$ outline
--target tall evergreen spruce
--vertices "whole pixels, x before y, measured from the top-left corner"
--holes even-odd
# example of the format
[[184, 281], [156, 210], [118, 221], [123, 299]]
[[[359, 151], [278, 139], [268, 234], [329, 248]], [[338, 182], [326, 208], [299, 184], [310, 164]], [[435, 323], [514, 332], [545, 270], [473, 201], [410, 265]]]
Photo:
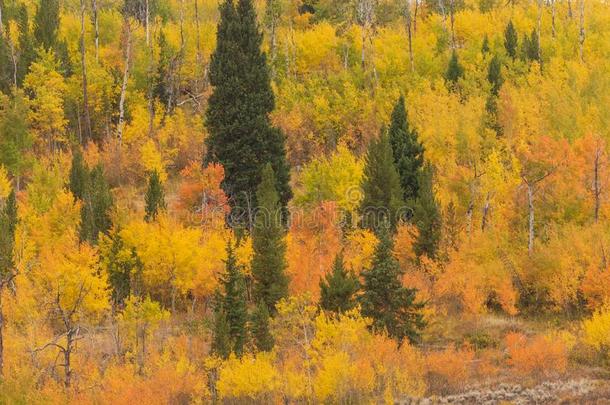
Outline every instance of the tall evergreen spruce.
[[175, 64], [175, 51], [171, 45], [167, 40], [165, 33], [162, 29], [158, 36], [159, 60], [154, 78], [153, 93], [154, 97], [159, 100], [162, 105], [166, 107], [165, 115], [171, 113], [175, 100], [173, 100], [173, 91], [172, 64]]
[[491, 91], [492, 95], [497, 96], [502, 85], [504, 80], [502, 76], [501, 69], [501, 64], [500, 60], [497, 55], [495, 55], [490, 62], [488, 70], [487, 80], [491, 85]]
[[409, 127], [405, 105], [405, 101], [402, 95], [395, 105], [391, 118], [391, 122], [389, 130], [389, 136], [396, 168], [400, 177], [400, 183], [403, 195], [403, 202], [412, 201], [417, 197], [419, 188], [418, 181], [419, 174], [424, 162], [424, 146], [419, 142], [417, 131], [413, 128]]
[[18, 15], [17, 25], [19, 29], [18, 46], [19, 44], [20, 54], [17, 70], [17, 82], [19, 86], [21, 86], [25, 77], [29, 71], [29, 67], [36, 57], [36, 47], [29, 28], [29, 18], [27, 8], [25, 4], [21, 4]]
[[84, 193], [84, 198], [81, 210], [81, 240], [85, 240], [92, 244], [97, 244], [100, 233], [108, 233], [112, 225], [110, 214], [113, 204], [113, 200], [109, 185], [106, 180], [102, 165], [97, 165], [91, 172]]
[[454, 88], [457, 86], [459, 79], [464, 77], [464, 67], [460, 64], [458, 56], [456, 51], [454, 50], [450, 59], [445, 75], [445, 79], [449, 86]]
[[332, 271], [326, 274], [324, 278], [320, 280], [320, 307], [327, 311], [338, 313], [343, 313], [354, 308], [356, 304], [355, 296], [360, 286], [358, 278], [355, 274], [345, 269], [343, 258], [343, 254], [338, 254], [335, 259]]
[[371, 141], [366, 156], [362, 188], [364, 195], [360, 208], [360, 212], [362, 219], [362, 225], [366, 228], [376, 231], [379, 225], [388, 222], [393, 230], [399, 220], [400, 211], [403, 206], [403, 193], [401, 187], [399, 175], [394, 163], [394, 156], [387, 131], [383, 130], [380, 137]]
[[258, 26], [252, 0], [239, 0], [236, 5], [233, 0], [225, 0], [220, 7], [220, 20], [217, 32], [217, 47], [211, 58], [210, 69], [210, 81], [214, 89], [209, 101], [206, 118], [209, 135], [206, 139], [207, 152], [205, 162], [220, 162], [226, 171], [222, 186], [229, 199], [232, 210], [232, 219], [239, 226], [252, 225], [248, 214], [258, 205], [255, 192], [261, 180], [262, 170], [266, 163], [271, 163], [276, 178], [275, 183], [281, 206], [286, 212], [286, 206], [292, 195], [289, 184], [289, 169], [286, 159], [284, 135], [270, 124], [269, 113], [273, 111], [275, 103], [265, 53], [261, 51], [262, 34]]
[[215, 296], [214, 305], [214, 316], [213, 333], [211, 347], [211, 351], [223, 359], [227, 359], [231, 353], [230, 331], [229, 324], [227, 320], [226, 313], [224, 306], [224, 301], [220, 291], [217, 291]]
[[6, 94], [10, 94], [11, 89], [13, 86], [13, 65], [11, 61], [10, 49], [7, 38], [4, 33], [5, 32], [0, 31], [0, 92]]
[[518, 42], [518, 35], [512, 21], [509, 21], [504, 33], [504, 43], [505, 49], [509, 57], [510, 57], [514, 60], [517, 56]]
[[108, 281], [112, 291], [112, 300], [114, 308], [122, 308], [126, 299], [132, 294], [138, 296], [141, 294], [141, 274], [143, 270], [143, 264], [137, 254], [135, 248], [132, 248], [127, 255], [125, 243], [119, 232], [114, 230], [106, 241], [110, 245], [108, 250], [102, 259], [103, 266], [105, 269], [108, 277]]
[[38, 46], [40, 46], [47, 50], [55, 49], [58, 43], [57, 39], [60, 19], [60, 5], [59, 0], [40, 0], [36, 12], [34, 20], [34, 37]]
[[83, 200], [85, 196], [86, 190], [89, 180], [89, 173], [80, 150], [77, 150], [73, 153], [72, 158], [71, 167], [69, 177], [69, 189], [75, 198], [78, 199]]
[[541, 58], [540, 59], [539, 51], [538, 34], [536, 29], [533, 29], [529, 37], [525, 34], [524, 37], [522, 47], [522, 51], [523, 59], [531, 62], [536, 61], [540, 62]]
[[12, 98], [10, 103], [6, 106], [0, 119], [0, 153], [0, 164], [4, 165], [12, 175], [15, 181], [16, 190], [19, 190], [21, 178], [31, 164], [32, 160], [28, 153], [34, 142], [34, 136], [30, 130], [28, 116], [30, 111], [23, 91], [16, 91]]
[[406, 338], [413, 342], [418, 339], [420, 330], [426, 325], [421, 312], [424, 305], [415, 301], [416, 297], [416, 290], [404, 287], [401, 281], [403, 273], [396, 258], [393, 254], [393, 243], [387, 226], [380, 228], [379, 239], [371, 267], [362, 273], [363, 281], [363, 291], [359, 299], [363, 315], [372, 319], [372, 326], [374, 330], [385, 331], [398, 342], [402, 342]]
[[282, 212], [280, 198], [276, 189], [277, 184], [271, 164], [267, 164], [263, 170], [261, 182], [256, 193], [258, 204], [252, 238], [254, 255], [252, 261], [252, 273], [254, 284], [254, 292], [256, 301], [265, 303], [270, 314], [275, 314], [275, 305], [282, 298], [286, 297], [288, 293], [288, 278], [285, 273], [286, 265], [285, 254], [286, 250], [285, 231], [282, 222]]
[[158, 172], [155, 170], [149, 175], [148, 186], [145, 197], [145, 220], [149, 222], [156, 220], [157, 217], [160, 211], [164, 211], [166, 208], [163, 186]]
[[260, 351], [271, 351], [274, 345], [274, 340], [271, 334], [269, 324], [270, 315], [267, 306], [264, 302], [260, 302], [256, 307], [251, 317], [251, 327], [250, 325], [251, 334], [255, 347]]
[[413, 216], [414, 222], [418, 229], [419, 233], [418, 237], [414, 245], [414, 250], [418, 257], [424, 254], [430, 258], [436, 258], [441, 235], [442, 218], [439, 206], [433, 188], [433, 177], [434, 173], [431, 165], [427, 164], [421, 173], [420, 182], [421, 187], [419, 196], [415, 203]]
[[227, 258], [225, 264], [226, 271], [224, 277], [220, 280], [224, 291], [223, 298], [223, 308], [228, 328], [231, 349], [238, 357], [243, 354], [247, 336], [246, 324], [248, 319], [246, 297], [246, 286], [244, 276], [241, 268], [237, 262], [237, 258], [233, 247], [230, 240], [227, 246]]

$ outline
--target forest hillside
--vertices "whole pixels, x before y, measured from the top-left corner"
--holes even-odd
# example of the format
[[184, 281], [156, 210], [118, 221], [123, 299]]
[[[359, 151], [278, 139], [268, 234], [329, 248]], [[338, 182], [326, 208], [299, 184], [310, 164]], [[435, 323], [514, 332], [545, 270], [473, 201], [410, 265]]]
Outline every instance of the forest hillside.
[[603, 403], [610, 393], [610, 2], [597, 0], [0, 0], [0, 404], [222, 404], [509, 403]]

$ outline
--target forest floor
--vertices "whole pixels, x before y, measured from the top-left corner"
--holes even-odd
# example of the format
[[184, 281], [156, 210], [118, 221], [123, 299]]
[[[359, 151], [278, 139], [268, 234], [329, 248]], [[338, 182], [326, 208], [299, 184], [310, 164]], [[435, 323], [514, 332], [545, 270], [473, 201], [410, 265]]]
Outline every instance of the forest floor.
[[523, 405], [536, 404], [610, 404], [610, 381], [585, 378], [560, 381], [548, 381], [529, 388], [518, 384], [503, 383], [494, 387], [484, 388], [473, 388], [461, 393], [445, 396], [438, 396], [414, 399], [409, 399], [399, 402], [400, 405], [464, 404], [500, 405], [505, 404]]
[[[424, 398], [407, 398], [397, 403], [407, 405], [462, 404], [507, 405], [548, 404], [610, 404], [610, 374], [607, 365], [592, 361], [591, 354], [582, 347], [576, 347], [571, 352], [565, 372], [554, 375], [545, 375], [536, 373], [525, 375], [518, 375], [505, 365], [500, 365], [501, 370], [493, 375], [479, 374], [448, 385], [444, 379], [429, 381], [429, 391]], [[574, 327], [573, 319], [549, 318], [542, 316], [511, 317], [499, 315], [490, 314], [471, 318], [448, 316], [429, 328], [429, 332], [423, 350], [439, 350], [452, 346], [468, 345], [477, 350], [495, 350], [506, 357], [506, 350], [503, 344], [503, 338], [509, 332], [517, 332], [527, 336], [537, 336], [560, 330], [569, 331], [575, 336], [579, 329]]]

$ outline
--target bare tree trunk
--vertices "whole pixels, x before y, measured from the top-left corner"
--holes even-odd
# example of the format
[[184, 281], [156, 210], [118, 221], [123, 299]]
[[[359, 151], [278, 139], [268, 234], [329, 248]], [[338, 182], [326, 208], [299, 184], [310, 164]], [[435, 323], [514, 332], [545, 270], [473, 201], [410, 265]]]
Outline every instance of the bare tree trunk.
[[[147, 39], [149, 57], [148, 64], [148, 103], [149, 121], [148, 136], [151, 138], [154, 132], [155, 108], [154, 85], [154, 52], [152, 44]], [[147, 25], [148, 28], [148, 22]]]
[[541, 38], [542, 20], [543, 4], [543, 0], [538, 0], [538, 19], [537, 23], [538, 29], [537, 28], [538, 44], [538, 56], [540, 65], [542, 68], [542, 63], [541, 42]]
[[442, 15], [445, 28], [446, 31], [446, 13], [444, 3], [445, 0], [438, 0], [438, 5]]
[[534, 246], [534, 223], [535, 219], [534, 206], [533, 202], [534, 194], [533, 186], [526, 182], [529, 215], [528, 226], [529, 230], [528, 235], [528, 253], [530, 257], [533, 252]]
[[584, 16], [584, 12], [585, 0], [580, 0], [579, 7], [579, 45], [580, 55], [581, 61], [584, 61], [584, 47], [585, 37]]
[[3, 340], [4, 332], [4, 317], [2, 301], [2, 292], [4, 287], [4, 283], [0, 283], [0, 378], [4, 377], [3, 376], [4, 368], [4, 338]]
[[145, 0], [145, 24], [146, 38], [146, 42], [147, 46], [150, 46], [150, 15], [149, 4], [149, 0]]
[[119, 104], [119, 120], [118, 125], [117, 136], [120, 146], [122, 143], [123, 132], [124, 126], [125, 108], [125, 104], [126, 94], [130, 71], [131, 45], [131, 28], [130, 23], [126, 16], [125, 22], [126, 28], [125, 61], [124, 72]]
[[92, 0], [92, 7], [93, 19], [95, 34], [95, 58], [97, 64], [99, 61], [99, 30], [98, 11], [98, 7], [97, 0]]
[[362, 47], [361, 52], [361, 66], [364, 71], [365, 68], [365, 59], [366, 39], [366, 29], [363, 23], [361, 30]]
[[4, 30], [3, 23], [3, 13], [2, 4], [0, 1], [0, 36]]
[[472, 220], [474, 208], [474, 202], [471, 198], [466, 215], [467, 219], [467, 232], [469, 237], [473, 236], [472, 235]]
[[594, 164], [594, 196], [595, 200], [594, 213], [594, 218], [596, 224], [599, 219], [600, 204], [601, 190], [600, 177], [601, 153], [601, 149], [598, 144], [595, 155]]
[[81, 36], [80, 40], [82, 73], [83, 106], [83, 110], [85, 122], [85, 144], [91, 139], [92, 133], [90, 114], [88, 99], [86, 59], [85, 25], [85, 15], [86, 11], [85, 0], [80, 0], [81, 10]]
[[73, 374], [71, 366], [71, 355], [74, 348], [75, 340], [79, 332], [79, 328], [74, 329], [70, 329], [67, 333], [66, 338], [66, 347], [63, 351], [64, 357], [64, 368], [65, 378], [64, 383], [66, 388], [70, 388], [72, 380], [72, 374]]
[[452, 49], [456, 49], [456, 43], [454, 26], [455, 20], [454, 12], [455, 4], [455, 0], [450, 0], [450, 23], [451, 33]]
[[571, 0], [567, 0], [568, 8], [568, 16], [571, 20], [573, 17], [572, 5]]
[[411, 7], [411, 0], [407, 0], [405, 6], [404, 18], [405, 18], [408, 37], [409, 58], [410, 60], [411, 71], [414, 71], [414, 61], [412, 45], [412, 30]]
[[415, 0], [415, 6], [413, 20], [413, 36], [415, 36], [417, 32], [417, 19], [419, 4], [419, 0]]
[[486, 197], [486, 200], [483, 208], [483, 212], [481, 226], [482, 231], [485, 231], [487, 227], [488, 222], [489, 214], [491, 208], [490, 193], [488, 193]]
[[554, 40], [556, 36], [556, 28], [555, 19], [556, 15], [555, 2], [557, 0], [550, 0], [551, 11], [552, 27], [552, 36]]

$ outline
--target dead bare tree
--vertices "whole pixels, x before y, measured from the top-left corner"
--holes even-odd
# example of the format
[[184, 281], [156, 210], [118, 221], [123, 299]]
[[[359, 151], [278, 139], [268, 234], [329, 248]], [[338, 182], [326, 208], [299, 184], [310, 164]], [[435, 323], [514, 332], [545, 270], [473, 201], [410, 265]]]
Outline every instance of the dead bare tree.
[[[61, 333], [55, 336], [52, 341], [39, 348], [33, 349], [33, 354], [47, 349], [52, 347], [56, 348], [63, 359], [63, 363], [58, 365], [64, 369], [64, 387], [71, 388], [73, 374], [72, 363], [72, 355], [76, 348], [77, 342], [83, 338], [81, 331], [83, 328], [77, 318], [77, 314], [81, 309], [82, 302], [89, 292], [83, 283], [81, 283], [77, 296], [71, 308], [63, 308], [61, 301], [61, 291], [58, 289], [53, 305], [53, 312], [57, 314], [63, 329]], [[66, 343], [60, 343], [64, 338]]]

